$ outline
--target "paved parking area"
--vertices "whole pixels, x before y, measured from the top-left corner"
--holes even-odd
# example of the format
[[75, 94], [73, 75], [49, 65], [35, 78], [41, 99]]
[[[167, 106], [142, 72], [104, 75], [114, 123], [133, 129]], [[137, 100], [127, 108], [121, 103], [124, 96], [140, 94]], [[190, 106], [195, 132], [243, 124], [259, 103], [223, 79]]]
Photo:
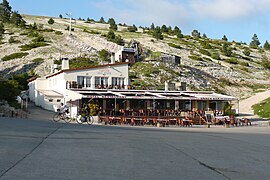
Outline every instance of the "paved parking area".
[[97, 179], [268, 179], [270, 176], [269, 165], [270, 167], [270, 158], [269, 154], [270, 148], [269, 140], [270, 134], [270, 126], [259, 127], [215, 128], [167, 128], [100, 126], [79, 125], [75, 124], [55, 123], [50, 120], [18, 119], [0, 118], [0, 179]]

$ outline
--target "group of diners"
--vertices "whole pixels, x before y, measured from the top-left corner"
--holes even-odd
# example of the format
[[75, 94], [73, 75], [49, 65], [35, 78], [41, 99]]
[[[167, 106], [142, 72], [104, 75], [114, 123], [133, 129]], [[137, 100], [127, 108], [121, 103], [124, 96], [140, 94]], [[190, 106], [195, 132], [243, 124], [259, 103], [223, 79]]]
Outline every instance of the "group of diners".
[[154, 110], [150, 109], [144, 110], [146, 109], [137, 109], [139, 110], [130, 109], [128, 110], [121, 109], [117, 110], [99, 110], [98, 113], [99, 116], [137, 116], [160, 116], [177, 117], [182, 116], [191, 117], [195, 115], [195, 111], [186, 111], [167, 109], [158, 109]]
[[193, 122], [193, 117], [194, 117], [196, 113], [203, 113], [203, 111], [198, 112], [192, 111], [186, 111], [167, 109], [156, 109], [154, 110], [150, 109], [144, 110], [146, 109], [140, 109], [136, 110], [132, 109], [127, 110], [121, 109], [117, 111], [113, 110], [99, 110], [98, 113], [100, 120], [106, 124], [117, 125], [125, 124], [141, 126], [145, 125], [162, 126], [164, 126], [163, 127], [172, 125], [179, 126], [187, 127], [188, 126], [192, 126]]
[[222, 111], [214, 111], [212, 119], [206, 119], [206, 112], [202, 110], [190, 111], [186, 111], [167, 109], [137, 109], [139, 110], [131, 109], [127, 110], [121, 109], [117, 110], [101, 110], [101, 108], [98, 112], [98, 116], [100, 117], [100, 121], [106, 124], [117, 125], [122, 125], [124, 124], [140, 126], [146, 125], [159, 126], [180, 126], [184, 127], [191, 126], [198, 123], [198, 117], [200, 120], [201, 124], [205, 124], [210, 123], [213, 125], [231, 125], [235, 126], [242, 125], [251, 125], [250, 119], [244, 118], [237, 118], [234, 116], [221, 116]]
[[251, 123], [250, 119], [246, 118], [238, 118], [234, 116], [215, 116], [215, 117], [212, 121], [213, 124], [216, 125], [223, 125], [240, 126], [246, 126], [250, 125], [251, 127]]

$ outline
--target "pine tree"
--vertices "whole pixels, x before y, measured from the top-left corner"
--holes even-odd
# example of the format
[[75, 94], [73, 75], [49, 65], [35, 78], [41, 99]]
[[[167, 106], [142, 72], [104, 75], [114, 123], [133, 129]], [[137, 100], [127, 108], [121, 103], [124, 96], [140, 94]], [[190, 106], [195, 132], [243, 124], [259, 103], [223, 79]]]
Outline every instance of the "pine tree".
[[50, 24], [50, 25], [54, 24], [55, 20], [54, 22], [53, 18], [51, 18], [48, 20], [48, 24]]
[[15, 11], [11, 14], [10, 23], [11, 23], [17, 26], [24, 27], [25, 27], [26, 23], [23, 19], [21, 15], [16, 11]]
[[110, 26], [109, 29], [116, 30], [117, 30], [117, 26], [115, 20], [113, 18], [109, 18], [108, 22]]
[[0, 37], [3, 33], [4, 34], [5, 31], [3, 23], [0, 23]]
[[158, 40], [163, 40], [163, 38], [164, 38], [162, 34], [161, 29], [159, 26], [156, 26], [154, 32], [153, 33], [153, 37], [157, 39]]
[[175, 35], [179, 38], [183, 38], [183, 35], [179, 27], [175, 26], [173, 31]]
[[155, 30], [155, 26], [153, 22], [150, 27], [150, 30]]
[[265, 41], [263, 48], [267, 50], [270, 50], [270, 45], [268, 41], [266, 39], [266, 43]]
[[192, 32], [192, 36], [196, 38], [200, 38], [200, 32], [197, 30], [193, 30]]
[[168, 29], [166, 25], [162, 25], [161, 30], [161, 32], [167, 33], [168, 31]]
[[247, 48], [245, 48], [243, 52], [244, 55], [246, 56], [250, 56], [250, 52], [251, 53], [249, 49]]
[[228, 46], [229, 45], [225, 43], [224, 45], [223, 43], [222, 49], [222, 53], [223, 51], [224, 55], [230, 57], [232, 54], [232, 49]]
[[250, 46], [256, 48], [261, 44], [256, 34], [254, 34], [252, 38], [252, 41], [250, 42]]
[[99, 23], [104, 23], [105, 24], [106, 23], [103, 17], [101, 17], [99, 21]]
[[59, 18], [61, 18], [62, 20], [63, 17], [61, 13], [59, 16]]
[[0, 21], [5, 22], [3, 23], [8, 22], [10, 21], [11, 11], [12, 8], [11, 7], [9, 4], [10, 3], [6, 0], [2, 0], [4, 1], [0, 4]]
[[222, 39], [224, 41], [228, 41], [228, 39], [225, 34]]
[[204, 33], [202, 37], [205, 39], [207, 39], [207, 35]]

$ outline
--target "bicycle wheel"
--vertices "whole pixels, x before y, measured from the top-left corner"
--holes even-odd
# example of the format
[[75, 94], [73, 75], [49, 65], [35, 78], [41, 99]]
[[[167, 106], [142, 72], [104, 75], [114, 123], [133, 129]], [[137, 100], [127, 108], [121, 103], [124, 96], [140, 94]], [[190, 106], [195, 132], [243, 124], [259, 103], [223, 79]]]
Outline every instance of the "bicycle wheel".
[[53, 115], [53, 121], [57, 122], [60, 121], [61, 117], [62, 116], [58, 113], [57, 113]]
[[89, 125], [93, 124], [94, 120], [95, 119], [91, 116], [88, 116], [87, 118], [87, 122]]
[[67, 123], [71, 122], [71, 117], [70, 117], [67, 115], [64, 116], [64, 121]]
[[77, 116], [76, 114], [76, 121], [78, 124], [82, 124], [82, 117], [83, 119], [82, 115], [78, 114]]

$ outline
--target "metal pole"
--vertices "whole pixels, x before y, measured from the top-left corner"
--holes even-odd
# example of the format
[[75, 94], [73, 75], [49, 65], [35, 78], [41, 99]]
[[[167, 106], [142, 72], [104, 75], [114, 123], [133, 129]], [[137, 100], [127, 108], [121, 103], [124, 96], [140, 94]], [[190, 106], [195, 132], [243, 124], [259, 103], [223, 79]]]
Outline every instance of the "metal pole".
[[69, 14], [70, 18], [70, 24], [69, 33], [71, 36], [72, 23], [72, 17], [71, 13]]
[[115, 114], [116, 116], [116, 95], [115, 97], [115, 103], [114, 108]]

